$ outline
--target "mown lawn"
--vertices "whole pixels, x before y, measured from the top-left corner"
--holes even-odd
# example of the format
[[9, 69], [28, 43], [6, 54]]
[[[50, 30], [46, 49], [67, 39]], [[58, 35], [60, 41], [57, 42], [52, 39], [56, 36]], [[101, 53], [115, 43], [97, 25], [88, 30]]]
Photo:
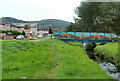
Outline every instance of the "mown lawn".
[[[104, 45], [97, 46], [95, 49], [96, 55], [102, 56], [102, 59], [107, 61], [111, 61], [116, 64], [116, 65], [120, 67], [120, 52], [119, 51], [120, 47], [118, 46], [120, 46], [120, 42], [115, 42], [117, 43], [108, 43]], [[119, 67], [119, 69], [120, 69], [120, 68]]]
[[98, 64], [90, 59], [89, 58], [85, 53], [83, 49], [78, 45], [72, 45], [62, 42], [58, 40], [53, 39], [49, 39], [47, 40], [36, 42], [24, 41], [4, 41], [2, 47], [2, 59], [3, 63], [2, 68], [3, 66], [2, 72], [3, 76], [1, 77], [4, 79], [108, 79], [112, 78], [110, 76], [106, 74], [106, 72], [102, 70]]

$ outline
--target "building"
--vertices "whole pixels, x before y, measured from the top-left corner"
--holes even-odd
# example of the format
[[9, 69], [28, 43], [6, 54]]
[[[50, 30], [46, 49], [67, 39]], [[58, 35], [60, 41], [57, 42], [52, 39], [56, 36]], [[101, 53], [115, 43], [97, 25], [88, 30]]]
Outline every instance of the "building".
[[7, 25], [0, 25], [0, 30], [15, 30], [17, 29], [13, 26]]
[[24, 31], [25, 32], [25, 36], [26, 38], [30, 38], [33, 37], [33, 33], [32, 30], [28, 29], [24, 30], [17, 30], [17, 31], [22, 33]]
[[14, 36], [10, 35], [5, 35], [4, 37], [3, 35], [3, 40], [13, 40], [14, 38]]
[[64, 32], [66, 30], [62, 29], [52, 29], [53, 33], [60, 32]]
[[0, 30], [16, 30], [16, 28], [11, 22], [4, 20], [0, 20]]
[[33, 26], [32, 28], [29, 29], [33, 32], [33, 36], [37, 36], [37, 27], [34, 28]]
[[[31, 35], [32, 37], [37, 36], [37, 23], [11, 23], [11, 22], [2, 19], [0, 19], [0, 29], [1, 31], [5, 31], [5, 30], [15, 30], [19, 32], [22, 32], [24, 29], [25, 33], [26, 33], [27, 37], [31, 37], [29, 35]], [[4, 34], [0, 36], [0, 38], [3, 38], [1, 36], [3, 36]], [[25, 28], [25, 27], [28, 27], [28, 28]], [[27, 29], [26, 31], [25, 29]], [[29, 30], [28, 30], [29, 29]], [[32, 33], [31, 32], [32, 32]]]
[[37, 35], [49, 34], [49, 27], [47, 26], [43, 26], [45, 27], [38, 27], [37, 30]]
[[27, 29], [24, 27], [28, 27], [26, 28], [29, 29], [33, 32], [33, 36], [37, 36], [37, 23], [14, 23], [12, 24], [16, 26], [16, 30], [22, 30]]

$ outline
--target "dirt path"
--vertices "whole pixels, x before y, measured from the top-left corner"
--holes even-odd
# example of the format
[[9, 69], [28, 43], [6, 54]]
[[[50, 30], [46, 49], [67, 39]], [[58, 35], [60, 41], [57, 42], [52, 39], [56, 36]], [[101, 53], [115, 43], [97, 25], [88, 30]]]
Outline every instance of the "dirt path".
[[30, 40], [28, 41], [38, 42], [39, 41], [43, 41], [47, 39], [38, 39], [36, 40]]

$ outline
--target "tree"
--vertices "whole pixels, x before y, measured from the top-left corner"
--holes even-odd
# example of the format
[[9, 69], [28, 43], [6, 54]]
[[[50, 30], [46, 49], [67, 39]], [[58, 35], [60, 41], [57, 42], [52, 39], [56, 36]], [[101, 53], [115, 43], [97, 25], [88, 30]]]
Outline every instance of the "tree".
[[65, 31], [68, 32], [74, 32], [81, 31], [78, 27], [80, 26], [79, 23], [71, 23], [66, 29]]
[[65, 31], [67, 32], [70, 31], [68, 32], [73, 31], [74, 25], [74, 23], [71, 23], [66, 29]]
[[76, 8], [75, 13], [77, 14], [78, 18], [76, 18], [77, 22], [74, 22], [78, 24], [76, 25], [79, 31], [90, 32], [110, 32], [118, 34], [118, 33], [120, 30], [120, 20], [119, 22], [120, 18], [120, 3], [116, 2], [111, 2], [113, 3], [109, 2], [82, 2], [80, 6]]
[[24, 28], [26, 29], [30, 29], [27, 24], [26, 26], [25, 24]]
[[11, 33], [13, 35], [20, 35], [21, 33], [15, 30], [4, 30], [0, 32], [5, 33]]
[[120, 3], [116, 2], [112, 2], [114, 3], [103, 3], [99, 6], [101, 10], [101, 15], [96, 18], [98, 18], [97, 22], [98, 20], [97, 24], [102, 27], [104, 28], [102, 29], [106, 29], [106, 31], [118, 34], [117, 32], [120, 31], [119, 27], [120, 25], [118, 24], [119, 22], [120, 17], [119, 19], [120, 13], [119, 15], [120, 11], [119, 9]]
[[94, 22], [95, 18], [100, 15], [101, 11], [100, 12], [99, 5], [102, 3], [98, 2], [91, 2], [93, 3], [89, 2], [83, 2], [82, 1], [81, 6], [77, 7], [76, 12], [76, 13], [80, 19], [79, 19], [78, 23], [82, 23], [83, 28], [84, 26], [85, 31], [94, 32], [92, 31], [96, 32], [97, 31], [96, 24]]
[[25, 32], [23, 30], [21, 34], [21, 35], [25, 36]]
[[49, 26], [49, 34], [51, 34], [51, 38], [52, 38], [52, 34], [53, 32], [51, 26]]
[[13, 34], [11, 35], [20, 35], [21, 33], [17, 31], [13, 30], [14, 31], [9, 31]]

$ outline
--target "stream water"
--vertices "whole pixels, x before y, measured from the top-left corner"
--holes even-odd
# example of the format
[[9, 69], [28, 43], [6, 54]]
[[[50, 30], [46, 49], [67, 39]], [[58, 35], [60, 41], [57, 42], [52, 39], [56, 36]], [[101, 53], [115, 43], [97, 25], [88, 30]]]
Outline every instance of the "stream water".
[[105, 70], [107, 74], [108, 74], [114, 78], [114, 79], [118, 79], [120, 81], [120, 72], [117, 72], [117, 68], [114, 64], [105, 62], [99, 62], [101, 61], [97, 62], [103, 70]]
[[[95, 61], [99, 64], [102, 69], [106, 71], [106, 73], [113, 77], [113, 78], [118, 80], [119, 81], [120, 81], [120, 72], [117, 71], [117, 68], [114, 64], [107, 62], [98, 61], [94, 58], [90, 58]], [[86, 52], [88, 55], [89, 56], [90, 56], [89, 53], [90, 55], [93, 51], [93, 49], [97, 46], [92, 46], [95, 44], [91, 45], [88, 43], [83, 43], [83, 47]], [[92, 50], [91, 51], [91, 49], [92, 49]]]

